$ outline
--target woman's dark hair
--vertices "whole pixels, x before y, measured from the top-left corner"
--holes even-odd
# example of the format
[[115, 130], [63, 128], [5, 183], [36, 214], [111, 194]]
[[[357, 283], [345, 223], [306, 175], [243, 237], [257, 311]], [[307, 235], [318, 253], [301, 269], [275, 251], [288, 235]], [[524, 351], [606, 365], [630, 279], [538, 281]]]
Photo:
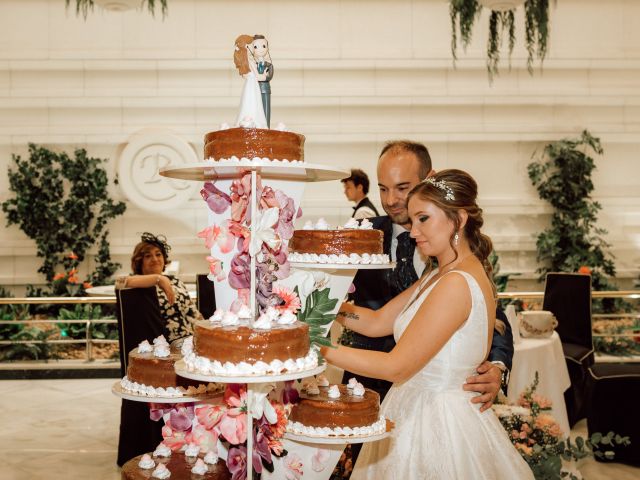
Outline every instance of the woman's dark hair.
[[151, 248], [158, 248], [163, 256], [165, 267], [169, 261], [168, 255], [171, 249], [171, 247], [167, 244], [166, 237], [162, 235], [156, 236], [148, 232], [144, 232], [141, 237], [141, 241], [134, 247], [134, 251], [131, 258], [131, 268], [133, 273], [138, 275], [142, 274], [142, 264], [145, 254], [149, 252]]
[[465, 171], [454, 169], [448, 169], [439, 172], [416, 185], [408, 194], [407, 203], [414, 196], [434, 204], [445, 213], [446, 217], [454, 223], [454, 229], [449, 242], [455, 253], [454, 260], [458, 258], [458, 252], [454, 241], [455, 233], [460, 231], [461, 220], [458, 214], [460, 210], [465, 210], [468, 216], [464, 229], [464, 234], [474, 255], [480, 260], [492, 285], [495, 296], [496, 290], [493, 281], [492, 267], [488, 258], [493, 249], [492, 242], [488, 236], [480, 232], [484, 222], [481, 209], [477, 203], [477, 182]]

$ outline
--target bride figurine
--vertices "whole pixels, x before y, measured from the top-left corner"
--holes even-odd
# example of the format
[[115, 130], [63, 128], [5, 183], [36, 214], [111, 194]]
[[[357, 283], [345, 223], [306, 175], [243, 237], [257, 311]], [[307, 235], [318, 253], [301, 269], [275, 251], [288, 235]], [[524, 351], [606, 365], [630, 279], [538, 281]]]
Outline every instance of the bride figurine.
[[236, 122], [236, 126], [260, 128], [268, 128], [267, 122], [262, 101], [262, 97], [258, 80], [257, 65], [250, 51], [254, 37], [250, 35], [240, 35], [235, 42], [234, 63], [240, 74], [245, 80], [242, 93], [239, 113]]

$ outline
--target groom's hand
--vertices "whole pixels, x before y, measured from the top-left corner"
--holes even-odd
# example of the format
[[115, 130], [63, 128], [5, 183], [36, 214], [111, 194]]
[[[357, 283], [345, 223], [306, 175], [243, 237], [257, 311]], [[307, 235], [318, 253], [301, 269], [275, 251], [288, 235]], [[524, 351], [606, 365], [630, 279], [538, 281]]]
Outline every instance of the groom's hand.
[[466, 379], [466, 383], [462, 386], [464, 391], [473, 391], [481, 394], [470, 399], [472, 403], [481, 403], [483, 404], [480, 410], [482, 412], [491, 407], [500, 388], [502, 371], [497, 366], [485, 360], [477, 369], [478, 375], [471, 376]]

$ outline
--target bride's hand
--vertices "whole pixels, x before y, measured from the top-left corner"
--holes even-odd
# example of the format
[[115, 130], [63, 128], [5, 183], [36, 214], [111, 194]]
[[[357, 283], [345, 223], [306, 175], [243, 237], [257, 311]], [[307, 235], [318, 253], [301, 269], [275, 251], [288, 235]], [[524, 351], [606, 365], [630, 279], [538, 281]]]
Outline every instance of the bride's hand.
[[468, 391], [473, 391], [481, 394], [471, 399], [471, 403], [481, 403], [483, 404], [480, 410], [482, 412], [491, 407], [500, 389], [502, 374], [501, 370], [495, 365], [486, 360], [477, 369], [478, 374], [467, 378], [466, 382], [463, 386], [463, 390]]

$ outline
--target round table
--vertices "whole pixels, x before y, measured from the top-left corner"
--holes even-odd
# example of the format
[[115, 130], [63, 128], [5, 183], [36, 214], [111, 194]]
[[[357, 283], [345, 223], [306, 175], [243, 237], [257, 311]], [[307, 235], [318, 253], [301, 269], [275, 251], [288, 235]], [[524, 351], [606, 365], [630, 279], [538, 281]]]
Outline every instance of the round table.
[[555, 418], [564, 434], [569, 434], [570, 430], [564, 397], [564, 392], [571, 384], [560, 340], [556, 331], [548, 338], [521, 338], [514, 346], [513, 366], [510, 375], [507, 398], [511, 402], [516, 402], [522, 392], [532, 384], [536, 370], [539, 375], [539, 382], [536, 393], [545, 397], [552, 402], [552, 409], [549, 413]]

